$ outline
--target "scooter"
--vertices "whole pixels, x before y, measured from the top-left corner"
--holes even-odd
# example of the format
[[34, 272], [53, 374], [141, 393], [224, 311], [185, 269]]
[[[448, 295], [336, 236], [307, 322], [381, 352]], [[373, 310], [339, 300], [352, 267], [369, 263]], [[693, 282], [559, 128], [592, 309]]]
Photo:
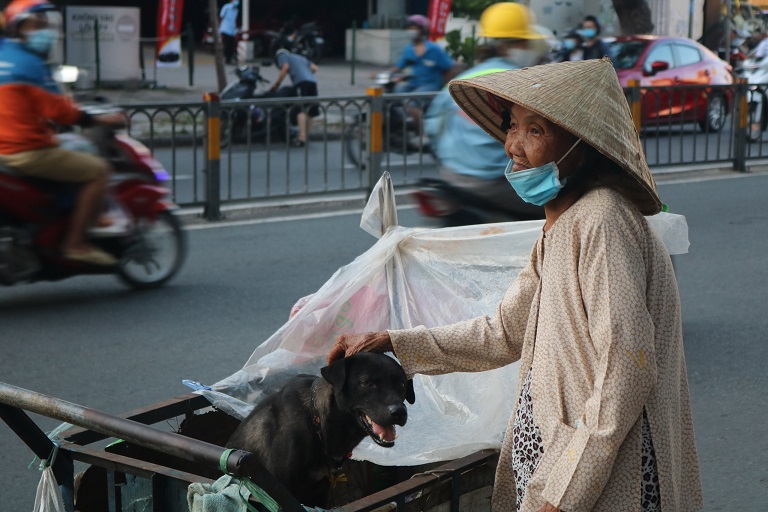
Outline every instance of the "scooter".
[[266, 31], [267, 36], [271, 38], [270, 49], [270, 54], [274, 55], [277, 50], [283, 48], [295, 53], [302, 55], [316, 63], [319, 61], [325, 50], [326, 43], [323, 37], [319, 25], [313, 21], [301, 25], [293, 34], [285, 30], [292, 30], [284, 27], [282, 31], [278, 32], [274, 31]]
[[768, 128], [768, 97], [765, 90], [768, 86], [768, 57], [760, 58], [751, 55], [743, 62], [741, 76], [747, 79], [749, 85], [748, 98], [749, 120], [748, 137], [751, 142], [756, 142], [760, 140], [764, 131]]
[[[409, 111], [410, 106], [407, 100], [387, 100], [385, 104], [385, 110], [382, 122], [382, 137], [383, 151], [405, 154], [427, 153], [432, 157], [432, 149], [426, 140], [422, 137], [421, 128]], [[344, 138], [347, 156], [351, 163], [362, 170], [366, 168], [368, 157], [368, 137], [367, 114], [364, 112], [356, 115], [345, 131]], [[389, 94], [395, 93], [396, 84], [409, 80], [409, 74], [385, 72], [375, 74], [374, 83], [382, 88], [384, 93]], [[426, 112], [428, 106], [415, 106]]]
[[[69, 224], [77, 190], [59, 182], [24, 177], [12, 168], [0, 166], [0, 285], [9, 285], [42, 281], [54, 281], [78, 275], [95, 274], [115, 274], [124, 282], [135, 289], [147, 289], [162, 286], [181, 269], [187, 250], [186, 240], [180, 221], [174, 213], [176, 207], [168, 198], [169, 190], [163, 186], [170, 176], [144, 145], [121, 132], [100, 126], [89, 129], [90, 138], [68, 133], [61, 137], [67, 141], [62, 147], [87, 147], [109, 160], [114, 170], [109, 183], [109, 215], [114, 221], [111, 227], [91, 229], [88, 233], [88, 242], [109, 253], [119, 260], [118, 266], [108, 267], [65, 259], [60, 250], [60, 245]], [[93, 115], [108, 111], [103, 107], [87, 109]]]
[[436, 178], [421, 178], [417, 183], [417, 188], [412, 194], [420, 213], [431, 220], [440, 227], [449, 227], [489, 223], [544, 219], [544, 208], [525, 203], [510, 190], [510, 201], [511, 209], [503, 210], [496, 208], [490, 204], [487, 199], [464, 188], [460, 188], [444, 180]]
[[[295, 127], [295, 121], [292, 109], [282, 106], [258, 107], [254, 105], [240, 106], [222, 105], [221, 126], [221, 145], [226, 146], [230, 143], [238, 143], [271, 140], [288, 140], [294, 135]], [[251, 65], [236, 68], [235, 73], [238, 79], [227, 85], [222, 91], [220, 96], [222, 101], [232, 101], [273, 98], [294, 97], [294, 89], [289, 86], [283, 86], [275, 91], [260, 89], [260, 85], [271, 83], [261, 75], [259, 66]]]

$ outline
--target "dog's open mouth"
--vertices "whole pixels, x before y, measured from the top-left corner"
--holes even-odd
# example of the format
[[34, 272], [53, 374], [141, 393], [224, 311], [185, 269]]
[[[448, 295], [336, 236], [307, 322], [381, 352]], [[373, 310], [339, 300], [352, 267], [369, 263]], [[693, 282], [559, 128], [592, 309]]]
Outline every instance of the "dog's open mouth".
[[396, 430], [394, 425], [383, 426], [376, 423], [369, 417], [363, 413], [359, 413], [359, 417], [361, 425], [368, 435], [372, 438], [374, 442], [383, 447], [390, 447], [394, 446], [396, 437]]

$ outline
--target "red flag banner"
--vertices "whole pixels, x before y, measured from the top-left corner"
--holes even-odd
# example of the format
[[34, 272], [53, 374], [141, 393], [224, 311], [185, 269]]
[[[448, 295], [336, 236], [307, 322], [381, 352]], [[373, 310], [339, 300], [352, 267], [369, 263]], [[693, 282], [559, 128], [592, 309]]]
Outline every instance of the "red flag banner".
[[428, 17], [430, 21], [430, 34], [429, 38], [433, 41], [442, 38], [445, 34], [445, 29], [447, 20], [451, 6], [451, 0], [430, 0], [428, 13]]
[[158, 5], [157, 33], [156, 62], [158, 67], [177, 67], [181, 66], [181, 45], [180, 36], [182, 20], [183, 0], [159, 0]]

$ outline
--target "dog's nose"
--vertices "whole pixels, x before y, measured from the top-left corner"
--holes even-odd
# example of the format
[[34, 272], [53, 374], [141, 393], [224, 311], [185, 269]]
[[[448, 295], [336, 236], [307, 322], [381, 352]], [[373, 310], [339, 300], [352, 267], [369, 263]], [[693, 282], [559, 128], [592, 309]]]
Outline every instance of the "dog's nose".
[[390, 415], [393, 421], [401, 426], [404, 425], [407, 419], [407, 410], [403, 404], [398, 404], [394, 405], [391, 405], [388, 407]]

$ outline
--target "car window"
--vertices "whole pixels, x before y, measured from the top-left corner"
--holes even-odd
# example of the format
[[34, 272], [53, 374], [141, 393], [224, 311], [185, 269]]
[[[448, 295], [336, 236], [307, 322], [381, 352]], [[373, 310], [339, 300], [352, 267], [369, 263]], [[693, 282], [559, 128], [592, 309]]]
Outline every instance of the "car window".
[[702, 57], [700, 51], [696, 48], [692, 46], [683, 44], [676, 44], [678, 66], [680, 67], [695, 64], [701, 61]]
[[675, 67], [671, 44], [665, 43], [654, 46], [648, 54], [643, 65], [644, 71], [651, 72], [651, 66], [653, 62], [659, 61], [668, 63], [670, 68]]
[[634, 67], [648, 43], [641, 41], [615, 41], [610, 46], [610, 56], [616, 69], [629, 69]]

